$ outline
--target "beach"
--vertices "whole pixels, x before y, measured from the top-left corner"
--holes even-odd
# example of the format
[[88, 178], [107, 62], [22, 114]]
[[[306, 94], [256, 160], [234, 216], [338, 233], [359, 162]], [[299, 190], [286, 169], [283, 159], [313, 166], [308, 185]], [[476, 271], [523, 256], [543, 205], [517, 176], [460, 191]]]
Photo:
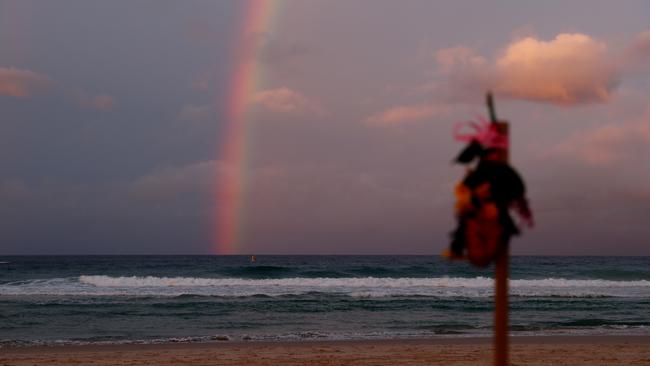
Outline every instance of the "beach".
[[[434, 338], [411, 340], [316, 341], [290, 342], [227, 342], [174, 344], [149, 344], [66, 346], [41, 346], [0, 349], [0, 366], [37, 365], [203, 365], [447, 365], [490, 365], [492, 361], [491, 338]], [[510, 365], [650, 365], [650, 336], [546, 336], [542, 337], [512, 337]]]

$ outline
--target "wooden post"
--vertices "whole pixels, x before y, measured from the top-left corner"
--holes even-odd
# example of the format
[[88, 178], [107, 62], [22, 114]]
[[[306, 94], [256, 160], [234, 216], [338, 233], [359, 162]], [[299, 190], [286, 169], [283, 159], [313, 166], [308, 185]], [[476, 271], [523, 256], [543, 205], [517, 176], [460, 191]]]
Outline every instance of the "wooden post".
[[494, 327], [495, 331], [494, 338], [494, 366], [508, 366], [509, 345], [508, 334], [508, 314], [509, 310], [508, 297], [508, 267], [509, 251], [506, 243], [506, 248], [500, 252], [496, 259], [495, 268], [495, 308]]
[[[502, 248], [498, 253], [495, 262], [495, 286], [494, 297], [495, 305], [494, 328], [494, 366], [508, 366], [509, 347], [508, 330], [508, 317], [509, 313], [508, 292], [509, 252], [509, 242], [504, 242]], [[509, 135], [509, 127], [507, 122], [497, 120], [495, 109], [491, 93], [487, 93], [487, 104], [490, 115], [491, 122], [496, 126], [497, 131], [508, 139]], [[505, 163], [509, 161], [509, 150], [505, 149], [501, 157]]]

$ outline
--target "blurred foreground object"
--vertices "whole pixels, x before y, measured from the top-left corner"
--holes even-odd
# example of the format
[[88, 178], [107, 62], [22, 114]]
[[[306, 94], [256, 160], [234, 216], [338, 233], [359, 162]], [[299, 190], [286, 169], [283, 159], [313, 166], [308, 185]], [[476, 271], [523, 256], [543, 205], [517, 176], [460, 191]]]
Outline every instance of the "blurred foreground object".
[[464, 258], [464, 252], [472, 264], [483, 268], [495, 261], [495, 271], [494, 366], [508, 366], [508, 277], [509, 243], [511, 236], [521, 233], [508, 212], [513, 206], [528, 226], [533, 226], [533, 217], [525, 197], [525, 185], [519, 174], [508, 164], [509, 132], [508, 122], [497, 122], [492, 96], [488, 91], [487, 103], [491, 121], [470, 122], [465, 124], [474, 129], [472, 134], [460, 134], [463, 124], [456, 125], [454, 133], [456, 139], [468, 143], [454, 162], [467, 165], [478, 159], [476, 166], [468, 169], [465, 177], [455, 188], [456, 201], [455, 212], [459, 226], [451, 233], [452, 241], [449, 249], [445, 255], [450, 258]]
[[[521, 233], [510, 214], [510, 209], [514, 208], [526, 225], [533, 226], [533, 219], [525, 195], [525, 184], [517, 171], [508, 164], [508, 124], [504, 122], [488, 122], [484, 120], [478, 123], [469, 122], [456, 126], [455, 138], [468, 143], [456, 158], [454, 162], [468, 166], [467, 174], [455, 187], [456, 204], [454, 210], [459, 224], [452, 234], [452, 242], [446, 255], [452, 258], [468, 258], [473, 265], [484, 267], [493, 262], [499, 253], [506, 250], [511, 236]], [[473, 134], [460, 134], [458, 130], [467, 125], [475, 130]]]

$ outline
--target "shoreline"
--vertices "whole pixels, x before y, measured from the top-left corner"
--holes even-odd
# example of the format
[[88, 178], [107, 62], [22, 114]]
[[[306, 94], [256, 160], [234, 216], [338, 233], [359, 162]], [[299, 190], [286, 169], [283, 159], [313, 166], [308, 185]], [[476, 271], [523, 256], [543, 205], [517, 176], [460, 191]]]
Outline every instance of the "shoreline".
[[[6, 349], [0, 349], [0, 365], [22, 366], [41, 365], [59, 366], [76, 364], [105, 366], [114, 365], [157, 365], [164, 366], [181, 365], [204, 366], [217, 364], [234, 366], [245, 365], [259, 366], [266, 365], [374, 365], [378, 366], [409, 365], [434, 365], [457, 366], [492, 365], [492, 338], [440, 338], [387, 340], [305, 341], [279, 342], [253, 341], [190, 343], [60, 346], [41, 346]], [[512, 337], [510, 355], [511, 365], [565, 365], [580, 366], [629, 364], [634, 365], [650, 365], [650, 336], [532, 336], [528, 337]]]
[[[354, 345], [362, 346], [385, 345], [398, 343], [408, 345], [492, 345], [493, 336], [471, 336], [465, 337], [435, 336], [423, 338], [354, 339], [342, 340], [216, 340], [212, 341], [144, 343], [123, 343], [109, 344], [105, 343], [34, 345], [0, 347], [0, 353], [62, 352], [101, 351], [127, 351], [145, 349], [149, 350], [172, 349], [199, 349], [221, 347], [231, 347], [286, 346], [300, 347]], [[638, 344], [650, 344], [650, 335], [519, 335], [511, 336], [509, 338], [512, 345], [548, 344], [617, 344], [621, 343]]]

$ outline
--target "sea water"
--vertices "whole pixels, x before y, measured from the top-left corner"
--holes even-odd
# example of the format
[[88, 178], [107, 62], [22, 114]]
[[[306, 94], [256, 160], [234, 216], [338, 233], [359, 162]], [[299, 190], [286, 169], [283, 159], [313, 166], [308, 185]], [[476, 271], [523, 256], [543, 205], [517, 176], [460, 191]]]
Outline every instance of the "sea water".
[[[8, 257], [0, 257], [0, 347], [23, 345], [52, 344], [190, 342], [218, 340], [318, 340], [490, 336], [493, 324], [493, 268], [477, 269], [464, 262], [450, 262], [434, 256], [257, 256], [255, 263], [247, 256], [88, 256]], [[510, 269], [510, 329], [512, 335], [650, 335], [650, 257], [512, 257]]]

